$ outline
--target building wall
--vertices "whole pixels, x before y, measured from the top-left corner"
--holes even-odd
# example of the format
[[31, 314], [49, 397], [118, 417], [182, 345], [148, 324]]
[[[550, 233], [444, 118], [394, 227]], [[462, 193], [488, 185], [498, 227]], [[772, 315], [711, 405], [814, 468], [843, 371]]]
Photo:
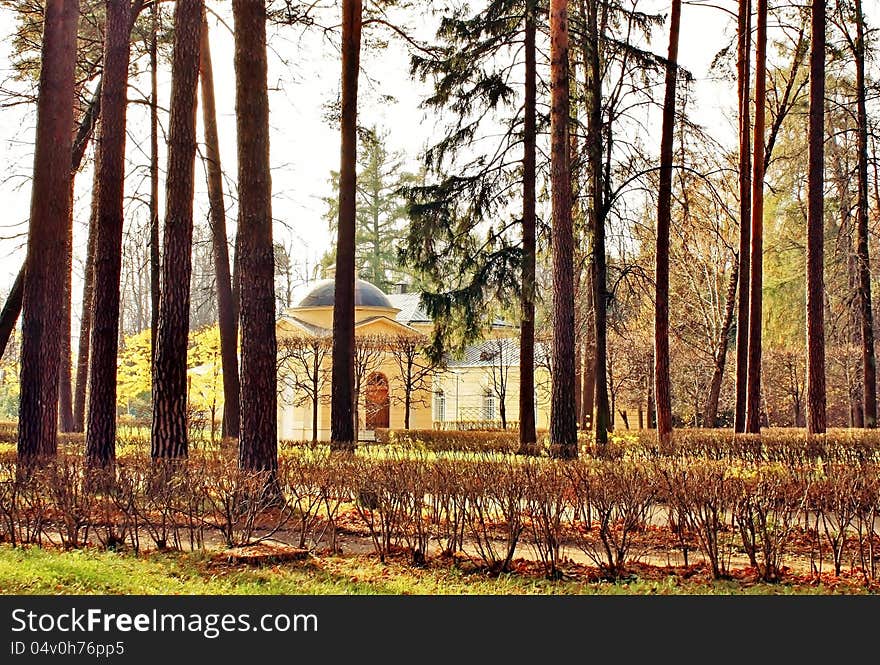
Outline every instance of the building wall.
[[[519, 368], [515, 366], [508, 367], [505, 391], [495, 388], [491, 367], [476, 366], [472, 367], [453, 367], [435, 376], [432, 418], [435, 426], [453, 428], [455, 423], [464, 423], [480, 421], [500, 421], [500, 393], [504, 391], [504, 401], [507, 424], [517, 424], [519, 419]], [[545, 430], [549, 425], [549, 378], [542, 368], [536, 370], [536, 428]], [[445, 408], [440, 409], [439, 396], [441, 390], [444, 398]], [[490, 394], [493, 400], [486, 399]]]

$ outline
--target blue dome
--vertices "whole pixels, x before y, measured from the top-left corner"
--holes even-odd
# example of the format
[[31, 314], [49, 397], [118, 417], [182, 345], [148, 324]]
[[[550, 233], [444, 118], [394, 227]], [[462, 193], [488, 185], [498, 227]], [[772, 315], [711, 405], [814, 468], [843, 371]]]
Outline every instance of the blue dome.
[[[374, 307], [395, 309], [387, 297], [378, 287], [364, 280], [356, 280], [355, 287], [355, 306]], [[335, 299], [335, 281], [331, 279], [319, 281], [306, 296], [298, 304], [299, 308], [324, 307], [333, 307]]]

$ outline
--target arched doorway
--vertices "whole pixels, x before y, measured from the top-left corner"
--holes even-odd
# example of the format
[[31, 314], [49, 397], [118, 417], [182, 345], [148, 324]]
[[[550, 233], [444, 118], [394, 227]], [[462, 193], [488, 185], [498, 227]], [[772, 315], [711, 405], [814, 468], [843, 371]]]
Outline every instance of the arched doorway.
[[372, 430], [379, 428], [388, 428], [390, 424], [390, 400], [388, 380], [384, 374], [375, 373], [368, 376], [365, 393], [365, 429]]

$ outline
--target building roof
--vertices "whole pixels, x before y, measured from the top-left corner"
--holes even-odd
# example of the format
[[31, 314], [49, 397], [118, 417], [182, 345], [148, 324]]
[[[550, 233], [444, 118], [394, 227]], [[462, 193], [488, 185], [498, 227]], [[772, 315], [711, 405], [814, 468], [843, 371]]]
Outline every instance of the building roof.
[[[355, 284], [355, 306], [387, 308], [391, 309], [395, 308], [384, 293], [377, 287], [369, 282], [358, 279]], [[334, 306], [335, 292], [335, 281], [331, 279], [319, 281], [296, 307], [300, 308], [329, 307]]]
[[420, 294], [416, 293], [399, 293], [395, 294], [389, 294], [386, 296], [393, 307], [400, 310], [396, 316], [396, 320], [401, 323], [407, 324], [416, 323], [431, 323], [431, 319], [427, 314], [420, 301]]
[[[452, 368], [459, 367], [487, 367], [501, 363], [508, 367], [519, 365], [519, 339], [514, 337], [505, 337], [489, 339], [466, 347], [462, 356], [448, 358], [447, 366]], [[549, 364], [549, 346], [541, 342], [535, 342], [535, 362], [536, 366]]]

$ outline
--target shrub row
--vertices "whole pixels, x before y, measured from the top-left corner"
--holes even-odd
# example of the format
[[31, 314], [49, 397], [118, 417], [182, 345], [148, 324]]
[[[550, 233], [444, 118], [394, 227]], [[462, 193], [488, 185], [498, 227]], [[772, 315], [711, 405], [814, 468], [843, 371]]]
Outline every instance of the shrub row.
[[0, 460], [0, 539], [16, 545], [27, 543], [77, 547], [89, 542], [110, 548], [124, 546], [137, 550], [150, 540], [156, 548], [197, 548], [243, 545], [271, 537], [303, 548], [336, 547], [336, 533], [343, 527], [366, 532], [381, 559], [400, 546], [411, 552], [413, 563], [424, 563], [433, 545], [450, 556], [466, 550], [492, 570], [506, 570], [525, 546], [550, 575], [558, 573], [568, 553], [578, 548], [608, 576], [624, 575], [630, 562], [657, 550], [658, 533], [663, 539], [661, 551], [677, 546], [687, 563], [690, 551], [700, 551], [718, 578], [729, 574], [733, 554], [745, 556], [765, 580], [779, 579], [785, 557], [806, 544], [818, 568], [827, 560], [839, 573], [846, 564], [863, 572], [865, 579], [877, 579], [880, 505], [880, 473], [875, 465], [828, 464], [797, 468], [777, 463], [738, 464], [681, 457], [652, 461], [583, 459], [571, 462], [503, 456], [458, 458], [392, 454], [382, 458], [305, 452], [283, 456], [275, 476], [237, 471], [233, 461], [219, 453], [200, 454], [183, 463], [164, 465], [136, 455], [120, 460], [111, 478], [87, 472], [79, 456], [66, 456], [30, 474], [18, 468], [12, 456]]

